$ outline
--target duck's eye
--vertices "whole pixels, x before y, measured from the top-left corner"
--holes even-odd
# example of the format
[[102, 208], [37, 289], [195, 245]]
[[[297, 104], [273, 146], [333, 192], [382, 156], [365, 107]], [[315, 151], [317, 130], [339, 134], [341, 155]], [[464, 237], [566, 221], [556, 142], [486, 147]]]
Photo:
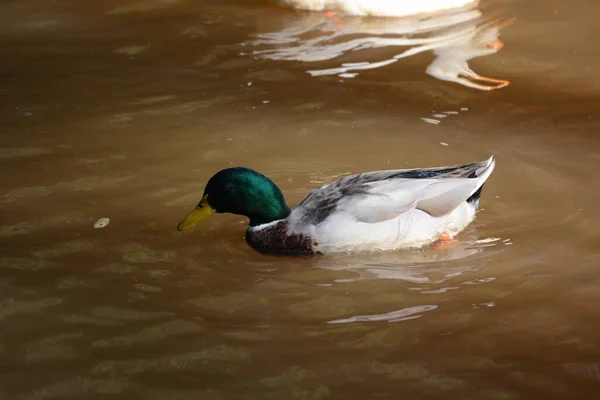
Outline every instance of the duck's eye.
[[223, 189], [226, 192], [230, 192], [232, 190], [232, 186], [228, 184], [226, 184]]

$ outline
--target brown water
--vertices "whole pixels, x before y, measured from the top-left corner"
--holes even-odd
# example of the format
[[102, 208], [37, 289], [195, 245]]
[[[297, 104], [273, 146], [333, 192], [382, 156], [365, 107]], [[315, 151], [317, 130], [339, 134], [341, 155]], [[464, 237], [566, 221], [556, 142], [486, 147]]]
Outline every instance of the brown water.
[[[311, 64], [246, 56], [257, 33], [275, 32], [307, 16], [257, 1], [128, 0], [92, 1], [11, 0], [0, 4], [0, 115], [1, 213], [0, 234], [0, 398], [5, 399], [398, 399], [478, 399], [595, 398], [600, 387], [600, 212], [598, 131], [600, 118], [598, 41], [600, 4], [595, 1], [498, 1], [484, 7], [516, 22], [501, 29], [504, 50], [469, 62], [476, 73], [512, 81], [509, 87], [486, 93], [424, 74], [433, 57], [428, 51], [348, 79], [309, 76], [308, 69], [337, 67], [344, 62], [383, 60], [400, 51], [386, 48]], [[275, 180], [293, 205], [319, 185], [346, 173], [394, 168], [436, 166], [483, 160], [494, 153], [498, 166], [484, 190], [479, 217], [459, 238], [462, 244], [452, 249], [308, 258], [275, 257], [256, 253], [243, 242], [245, 220], [233, 215], [216, 215], [193, 232], [177, 233], [174, 227], [199, 199], [206, 180], [217, 170], [238, 164], [255, 168]], [[436, 125], [420, 120], [444, 111], [455, 111]], [[95, 220], [110, 217], [109, 226], [94, 230]]]

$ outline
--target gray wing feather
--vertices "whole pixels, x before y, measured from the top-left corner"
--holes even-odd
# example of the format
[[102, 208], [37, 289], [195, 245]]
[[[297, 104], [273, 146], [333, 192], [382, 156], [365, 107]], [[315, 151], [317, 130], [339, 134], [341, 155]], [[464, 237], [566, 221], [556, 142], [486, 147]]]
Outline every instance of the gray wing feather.
[[414, 208], [420, 209], [435, 217], [445, 215], [452, 211], [479, 189], [492, 172], [495, 163], [492, 157], [484, 162], [445, 167], [379, 171], [346, 176], [334, 182], [325, 185], [316, 190], [301, 202], [295, 209], [302, 222], [317, 225], [335, 212], [347, 213], [360, 221], [374, 223], [397, 217], [402, 213]]

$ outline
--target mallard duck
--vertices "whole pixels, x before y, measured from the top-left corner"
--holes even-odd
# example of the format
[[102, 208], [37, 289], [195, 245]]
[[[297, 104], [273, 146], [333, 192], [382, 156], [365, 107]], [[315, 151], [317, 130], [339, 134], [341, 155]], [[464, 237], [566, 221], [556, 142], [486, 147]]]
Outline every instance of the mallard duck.
[[316, 189], [295, 207], [289, 208], [280, 189], [267, 177], [251, 169], [238, 167], [221, 170], [209, 179], [198, 206], [177, 226], [179, 231], [187, 230], [214, 213], [231, 213], [249, 217], [249, 225], [245, 237], [249, 245], [258, 251], [276, 253], [318, 254], [359, 250], [386, 250], [421, 247], [439, 240], [449, 240], [461, 231], [474, 219], [484, 184], [494, 169], [495, 163], [493, 156], [482, 162], [443, 167], [379, 171], [349, 175]]
[[426, 13], [431, 13], [470, 6], [478, 4], [480, 0], [420, 0], [418, 1], [408, 0], [302, 0], [279, 0], [281, 4], [291, 6], [297, 9], [316, 11], [330, 11], [339, 12], [346, 15], [363, 16], [398, 17]]

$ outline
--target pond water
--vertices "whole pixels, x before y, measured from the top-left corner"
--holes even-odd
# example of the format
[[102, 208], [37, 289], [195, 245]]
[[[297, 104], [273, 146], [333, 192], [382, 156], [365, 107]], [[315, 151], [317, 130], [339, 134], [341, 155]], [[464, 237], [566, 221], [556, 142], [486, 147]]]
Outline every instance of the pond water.
[[[600, 231], [599, 66], [598, 48], [600, 3], [593, 1], [485, 1], [473, 8], [426, 20], [346, 17], [300, 12], [258, 0], [138, 0], [76, 1], [8, 0], [0, 4], [0, 141], [0, 249], [0, 399], [17, 399], [400, 399], [549, 399], [594, 397], [600, 387]], [[175, 227], [199, 200], [206, 181], [218, 170], [236, 165], [254, 168], [278, 183], [291, 206], [322, 184], [346, 174], [374, 170], [451, 165], [483, 160], [494, 154], [498, 165], [485, 187], [477, 219], [458, 237], [459, 245], [451, 248], [302, 258], [259, 255], [243, 241], [247, 220], [231, 214], [214, 216], [192, 231], [177, 232]], [[453, 79], [466, 61], [474, 73], [511, 84], [489, 92]]]

